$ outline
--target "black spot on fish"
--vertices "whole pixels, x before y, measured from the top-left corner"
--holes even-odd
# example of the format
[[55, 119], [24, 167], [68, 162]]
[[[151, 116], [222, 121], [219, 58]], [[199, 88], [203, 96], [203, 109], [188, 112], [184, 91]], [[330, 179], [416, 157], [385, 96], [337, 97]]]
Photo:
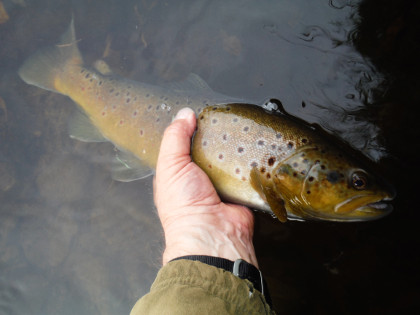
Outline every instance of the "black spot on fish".
[[207, 146], [207, 144], [208, 144], [206, 140], [205, 139], [202, 143], [203, 146]]
[[238, 168], [236, 168], [235, 171], [236, 174], [240, 174], [240, 169]]
[[217, 124], [217, 121], [219, 120], [215, 119], [212, 119], [212, 124]]
[[217, 110], [217, 107], [216, 106], [212, 108], [213, 111]]
[[155, 108], [157, 112], [160, 108], [160, 105], [156, 105], [156, 108]]
[[282, 138], [282, 134], [281, 133], [277, 133], [276, 136], [277, 140], [278, 139]]
[[267, 173], [266, 177], [268, 178], [266, 179], [270, 179], [271, 178], [271, 174], [269, 173]]
[[237, 148], [238, 153], [243, 153], [244, 152], [244, 148], [242, 147], [238, 147], [238, 150]]
[[268, 164], [269, 166], [273, 166], [276, 160], [275, 157], [270, 157], [268, 160]]
[[326, 169], [325, 165], [321, 165], [321, 169], [324, 170]]
[[98, 85], [102, 85], [102, 81], [100, 81], [99, 80]]
[[309, 182], [312, 182], [314, 179], [315, 178], [311, 176], [308, 178]]
[[88, 81], [93, 82], [93, 78], [92, 78]]
[[258, 165], [259, 164], [255, 161], [254, 161], [249, 165], [253, 168], [253, 167], [257, 167]]
[[227, 134], [223, 134], [223, 137], [222, 137], [225, 142], [227, 139]]
[[147, 107], [147, 111], [150, 111], [152, 109], [152, 105], [150, 105]]
[[200, 116], [200, 120], [203, 120], [204, 118], [204, 116]]
[[308, 159], [303, 159], [303, 163], [306, 164], [309, 162]]
[[302, 108], [305, 108], [306, 106], [306, 104], [303, 100], [301, 104]]
[[264, 146], [265, 144], [264, 140], [258, 140], [257, 143], [258, 146]]
[[247, 126], [246, 125], [243, 129], [244, 132], [248, 132], [249, 131], [249, 127]]
[[302, 175], [306, 175], [306, 170], [304, 170], [300, 172]]
[[202, 104], [207, 105], [207, 102], [209, 101], [205, 100], [202, 102]]
[[129, 103], [130, 102], [130, 98], [127, 98], [126, 101], [126, 103]]
[[340, 177], [338, 172], [334, 171], [330, 171], [327, 175], [327, 179], [330, 183], [335, 184], [333, 183], [337, 183], [337, 181], [338, 181]]
[[309, 190], [308, 189], [307, 194], [310, 194], [312, 192]]
[[85, 76], [86, 79], [90, 77], [90, 74], [88, 72]]
[[160, 120], [160, 118], [158, 118], [157, 117], [156, 122], [159, 122]]
[[271, 147], [272, 150], [275, 150], [277, 146], [274, 144], [272, 144]]
[[232, 120], [234, 123], [238, 122], [238, 118], [234, 117], [236, 118], [232, 118], [234, 119]]
[[265, 167], [261, 167], [260, 170], [261, 173], [265, 173], [266, 169]]
[[308, 141], [307, 139], [303, 138], [302, 141], [302, 143], [306, 144]]
[[147, 98], [151, 97], [150, 96], [150, 94], [148, 93], [144, 96]]
[[288, 149], [292, 149], [294, 145], [293, 142], [289, 142], [287, 145]]
[[291, 165], [295, 168], [298, 167], [299, 164], [296, 162], [295, 162]]
[[227, 106], [226, 109], [226, 111], [230, 111], [231, 109], [231, 107]]
[[294, 177], [297, 177], [297, 173], [295, 171], [293, 174]]
[[143, 128], [142, 130], [141, 128], [139, 132], [140, 136], [143, 136], [144, 134]]
[[84, 73], [85, 69], [81, 69], [80, 73]]
[[223, 154], [219, 154], [218, 158], [221, 160], [225, 159], [224, 158], [224, 155]]

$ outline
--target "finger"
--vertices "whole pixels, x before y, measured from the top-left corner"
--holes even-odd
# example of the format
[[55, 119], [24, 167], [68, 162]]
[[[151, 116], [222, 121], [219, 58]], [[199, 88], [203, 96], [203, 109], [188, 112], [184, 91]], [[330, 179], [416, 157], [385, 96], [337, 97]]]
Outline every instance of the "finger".
[[194, 132], [196, 125], [196, 119], [194, 111], [189, 108], [184, 108], [179, 111], [174, 120], [167, 128], [165, 131], [161, 144], [156, 171], [158, 176], [160, 172], [170, 170], [172, 174], [167, 174], [169, 177], [176, 173], [191, 161], [190, 152], [191, 138]]

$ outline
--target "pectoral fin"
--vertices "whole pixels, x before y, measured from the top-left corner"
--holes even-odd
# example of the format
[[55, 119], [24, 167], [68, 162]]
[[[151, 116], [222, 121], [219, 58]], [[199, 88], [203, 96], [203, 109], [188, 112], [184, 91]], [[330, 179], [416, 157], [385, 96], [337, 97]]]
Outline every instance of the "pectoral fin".
[[275, 192], [273, 188], [273, 183], [260, 173], [255, 166], [250, 173], [250, 182], [255, 191], [257, 191], [262, 198], [267, 201], [270, 207], [273, 212], [277, 217], [283, 223], [287, 221], [287, 212], [284, 203], [283, 199], [277, 194]]

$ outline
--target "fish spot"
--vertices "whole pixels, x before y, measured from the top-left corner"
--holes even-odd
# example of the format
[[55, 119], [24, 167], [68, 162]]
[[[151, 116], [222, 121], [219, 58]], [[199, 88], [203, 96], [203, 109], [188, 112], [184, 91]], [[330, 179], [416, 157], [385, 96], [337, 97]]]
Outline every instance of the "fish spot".
[[305, 144], [309, 141], [305, 138], [304, 138], [301, 140], [303, 144]]
[[299, 164], [296, 162], [295, 162], [291, 165], [295, 168], [298, 167]]
[[266, 169], [265, 167], [261, 167], [260, 170], [261, 173], [265, 173]]
[[106, 114], [106, 112], [104, 111], [100, 114], [103, 116], [107, 115]]
[[297, 173], [295, 171], [293, 174], [293, 177], [297, 177]]
[[208, 144], [207, 140], [203, 140], [202, 145], [204, 147], [206, 147]]
[[117, 107], [117, 105], [112, 105], [112, 110], [115, 111]]
[[230, 111], [231, 109], [230, 105], [229, 107], [228, 105], [226, 108], [226, 111]]
[[216, 125], [218, 121], [217, 119], [212, 119], [211, 123], [213, 124], [211, 125]]
[[325, 165], [321, 165], [321, 169], [324, 170], [326, 169]]
[[241, 172], [242, 171], [238, 168], [236, 168], [235, 171], [236, 174], [240, 174]]
[[156, 122], [159, 122], [160, 120], [160, 118], [158, 118], [157, 117]]
[[155, 107], [156, 111], [160, 111], [159, 110], [161, 106], [160, 105], [156, 105], [156, 109]]
[[269, 166], [273, 166], [276, 160], [275, 157], [270, 157], [268, 160], [268, 164]]
[[90, 75], [88, 72], [85, 76], [86, 80], [87, 79], [91, 76]]
[[239, 154], [244, 154], [245, 150], [244, 147], [239, 147], [238, 146], [237, 151]]
[[271, 149], [274, 150], [278, 147], [277, 146], [276, 144], [271, 144]]
[[303, 162], [305, 164], [307, 164], [309, 162], [308, 159], [303, 159], [302, 163]]
[[300, 173], [303, 175], [306, 175], [306, 170], [302, 170]]
[[212, 166], [211, 163], [210, 165], [209, 163], [208, 168], [210, 168], [211, 170]]
[[302, 108], [305, 108], [306, 106], [306, 104], [303, 100], [301, 104]]
[[202, 114], [200, 117], [200, 120], [203, 120], [204, 118], [204, 116]]
[[93, 78], [92, 78], [88, 81], [93, 82]]
[[117, 92], [116, 91], [115, 96], [119, 96], [119, 94], [121, 93]]
[[203, 109], [201, 108], [203, 107], [198, 107], [197, 109], [197, 113], [201, 113]]
[[253, 168], [258, 166], [258, 163], [255, 161], [254, 161], [250, 163], [250, 166]]
[[130, 85], [128, 85], [127, 89], [131, 89], [132, 86]]
[[141, 129], [140, 128], [139, 133], [141, 137], [144, 136], [144, 131], [145, 130]]
[[124, 120], [120, 120], [119, 123], [120, 126], [124, 124]]
[[147, 98], [151, 97], [150, 96], [150, 94], [148, 93], [144, 96]]
[[103, 81], [102, 83], [102, 80], [98, 82], [98, 85], [102, 85]]
[[266, 174], [267, 179], [270, 179], [271, 178], [271, 174], [269, 173]]
[[237, 119], [236, 117], [232, 119], [233, 124], [234, 123], [237, 123], [238, 121], [238, 117]]
[[135, 117], [137, 116], [138, 112], [139, 111], [135, 110], [132, 115]]
[[305, 193], [310, 194], [312, 192], [309, 190]]
[[127, 105], [131, 100], [130, 98], [127, 98], [126, 101]]
[[84, 73], [85, 69], [81, 69], [80, 73]]
[[223, 161], [224, 159], [224, 155], [221, 153], [219, 153], [218, 158], [219, 160]]
[[241, 178], [242, 181], [246, 181], [246, 178], [244, 177]]
[[150, 111], [152, 109], [152, 105], [148, 105], [147, 110], [148, 111]]
[[292, 142], [288, 142], [287, 147], [289, 148], [287, 149], [292, 149], [294, 145], [294, 143]]
[[113, 93], [114, 92], [114, 88], [111, 88], [109, 91], [109, 93]]
[[212, 109], [213, 111], [217, 110], [218, 107], [214, 106]]
[[312, 177], [311, 175], [308, 179], [309, 182], [312, 182], [314, 179], [313, 175]]
[[261, 139], [257, 141], [257, 146], [261, 147], [265, 145], [265, 141]]
[[327, 180], [331, 183], [337, 183], [340, 177], [338, 172], [334, 171], [329, 171], [331, 172], [328, 172], [327, 176]]
[[227, 141], [227, 134], [223, 134], [222, 139], [225, 141]]
[[277, 140], [278, 139], [282, 138], [282, 134], [281, 133], [277, 133], [276, 136]]
[[250, 129], [249, 126], [245, 126], [243, 129], [243, 130], [246, 134], [249, 130]]
[[205, 99], [202, 103], [202, 104], [207, 105], [208, 105], [208, 101], [206, 100]]

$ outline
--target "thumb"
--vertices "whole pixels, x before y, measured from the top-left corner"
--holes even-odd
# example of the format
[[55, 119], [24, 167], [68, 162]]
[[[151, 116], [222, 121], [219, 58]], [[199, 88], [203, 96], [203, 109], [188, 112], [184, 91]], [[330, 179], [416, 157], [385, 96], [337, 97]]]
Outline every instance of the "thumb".
[[176, 174], [179, 170], [186, 166], [191, 160], [190, 154], [191, 138], [194, 132], [196, 125], [196, 119], [194, 111], [189, 108], [182, 108], [177, 114], [174, 120], [166, 129], [163, 136], [160, 148], [158, 159], [156, 172], [157, 176], [164, 170], [165, 172], [170, 171], [167, 175], [169, 177]]

